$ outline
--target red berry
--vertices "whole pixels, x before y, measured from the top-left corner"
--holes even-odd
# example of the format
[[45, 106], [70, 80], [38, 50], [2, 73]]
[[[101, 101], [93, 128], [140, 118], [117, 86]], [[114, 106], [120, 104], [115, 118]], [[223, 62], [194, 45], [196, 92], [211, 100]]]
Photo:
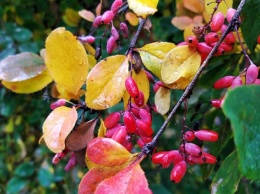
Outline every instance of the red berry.
[[193, 132], [191, 131], [187, 131], [184, 135], [185, 140], [189, 142], [193, 141], [195, 138], [195, 136]]
[[[151, 136], [149, 137], [142, 134], [139, 134], [140, 137], [144, 143], [148, 143], [152, 141], [153, 137]], [[137, 134], [137, 133], [136, 132], [136, 134]]]
[[185, 161], [180, 161], [182, 162], [177, 163], [172, 170], [170, 175], [170, 179], [175, 183], [179, 183], [186, 173], [187, 167], [187, 165]]
[[233, 81], [231, 85], [231, 88], [235, 88], [235, 87], [243, 85], [242, 79], [241, 79], [239, 75], [238, 77], [236, 77]]
[[211, 46], [204, 42], [200, 42], [198, 45], [198, 51], [203, 54], [207, 54], [207, 55], [211, 52], [212, 48]]
[[137, 145], [141, 148], [144, 148], [142, 147], [146, 144], [145, 143], [140, 137], [137, 141]]
[[161, 152], [159, 152], [152, 155], [152, 161], [154, 164], [158, 164], [162, 165], [163, 168], [168, 168], [172, 162], [172, 155], [169, 154], [169, 152], [165, 151]]
[[258, 71], [259, 71], [257, 66], [256, 65], [252, 63], [247, 69], [246, 74], [246, 85], [253, 84], [254, 84], [258, 76]]
[[98, 16], [94, 19], [93, 26], [95, 28], [96, 28], [100, 25], [102, 24], [102, 19], [101, 21], [102, 17], [103, 16]]
[[101, 20], [103, 24], [108, 24], [113, 20], [114, 16], [113, 12], [111, 10], [107, 10], [109, 11], [104, 12], [102, 16]]
[[223, 99], [213, 99], [215, 100], [211, 100], [211, 105], [216, 108], [221, 108], [222, 102], [223, 104]]
[[198, 41], [196, 36], [190, 36], [186, 38], [186, 43], [191, 47], [197, 47], [198, 45]]
[[117, 45], [116, 46], [116, 41], [114, 37], [112, 36], [108, 39], [107, 43], [106, 48], [107, 53], [110, 54], [114, 51]]
[[216, 81], [213, 86], [215, 89], [221, 89], [230, 87], [232, 83], [235, 78], [235, 76], [227, 76], [223, 77]]
[[69, 150], [68, 149], [64, 149], [62, 152], [55, 154], [55, 155], [52, 160], [52, 163], [55, 164], [59, 163], [61, 159], [62, 159], [68, 154]]
[[158, 152], [153, 154], [152, 157], [152, 162], [155, 164], [161, 164], [162, 159], [164, 155], [168, 153], [167, 151], [161, 151], [163, 152]]
[[127, 130], [125, 126], [121, 126], [118, 130], [116, 130], [112, 137], [112, 139], [113, 139], [119, 143], [121, 144], [125, 141], [127, 134]]
[[120, 112], [114, 112], [107, 116], [105, 120], [104, 121], [104, 125], [107, 126], [105, 127], [109, 129], [115, 127], [118, 122], [119, 122], [120, 118]]
[[140, 119], [137, 119], [136, 121], [138, 132], [143, 135], [148, 137], [152, 136], [153, 132], [152, 128], [144, 121]]
[[208, 153], [204, 152], [203, 151], [201, 158], [202, 156], [202, 160], [206, 163], [211, 164], [215, 164], [217, 161], [217, 159], [215, 158], [216, 157]]
[[150, 127], [152, 124], [151, 114], [146, 110], [142, 108], [139, 110], [139, 115], [141, 119], [142, 120], [148, 124]]
[[82, 36], [78, 37], [78, 40], [82, 42], [82, 43], [86, 43], [91, 44], [95, 42], [95, 37], [91, 36]]
[[155, 82], [154, 79], [153, 75], [149, 72], [145, 70], [144, 70], [147, 77], [150, 83], [151, 81], [152, 83]]
[[218, 133], [214, 131], [202, 129], [202, 130], [195, 131], [194, 134], [196, 137], [197, 138], [203, 141], [214, 142], [218, 140]]
[[179, 163], [179, 162], [184, 160], [184, 157], [180, 154], [179, 150], [171, 150], [170, 152], [169, 150], [169, 155], [171, 155], [173, 164], [175, 165], [175, 164]]
[[131, 97], [136, 98], [137, 98], [139, 94], [139, 90], [137, 85], [134, 79], [130, 76], [126, 79], [125, 84], [125, 86], [127, 91]]
[[227, 28], [227, 25], [224, 24], [221, 28], [220, 30], [222, 34], [224, 33]]
[[208, 44], [211, 44], [217, 42], [219, 39], [219, 35], [215, 32], [211, 32], [207, 34], [206, 33], [204, 40], [205, 38], [205, 42]]
[[50, 108], [53, 110], [61, 106], [64, 106], [65, 105], [67, 101], [64, 99], [60, 99], [56, 101], [52, 103], [51, 102]]
[[260, 44], [260, 34], [257, 39], [257, 43]]
[[122, 22], [120, 24], [120, 29], [124, 38], [127, 39], [128, 37], [128, 27], [126, 23]]
[[155, 94], [159, 89], [161, 86], [158, 82], [155, 82], [154, 86], [153, 84], [153, 90]]
[[260, 85], [260, 79], [256, 79], [255, 83], [254, 84]]
[[109, 129], [108, 128], [105, 135], [107, 138], [111, 138], [116, 131], [123, 125], [120, 124], [115, 124], [117, 125]]
[[69, 171], [70, 170], [77, 165], [77, 161], [75, 153], [72, 151], [70, 155], [70, 158], [66, 166], [65, 167], [65, 171]]
[[219, 12], [213, 16], [211, 24], [210, 23], [211, 29], [212, 31], [216, 32], [220, 30], [224, 23], [225, 17], [223, 14], [224, 13]]
[[226, 44], [227, 43], [229, 45], [234, 45], [236, 41], [236, 39], [233, 33], [234, 32], [229, 32], [231, 33], [228, 33], [224, 40]]
[[127, 135], [125, 139], [126, 140], [122, 142], [122, 144], [130, 153], [131, 149], [132, 151], [133, 145], [129, 137], [129, 135]]
[[125, 111], [123, 118], [125, 126], [126, 126], [128, 133], [131, 133], [132, 134], [136, 132], [136, 122], [134, 117], [132, 113], [128, 111]]
[[111, 36], [113, 36], [115, 40], [118, 40], [119, 38], [119, 34], [116, 28], [112, 25], [111, 30]]
[[122, 6], [123, 2], [122, 0], [115, 0], [112, 5], [111, 7], [111, 11], [115, 14], [116, 14], [121, 6]]
[[142, 91], [139, 91], [138, 97], [134, 98], [134, 101], [137, 106], [142, 107], [144, 104], [144, 95]]
[[190, 164], [204, 164], [205, 162], [204, 160], [203, 162], [202, 156], [197, 157], [195, 156], [189, 155], [187, 158], [187, 162]]
[[191, 143], [185, 143], [185, 152], [191, 155], [196, 156], [200, 156], [202, 152], [200, 147], [198, 145]]

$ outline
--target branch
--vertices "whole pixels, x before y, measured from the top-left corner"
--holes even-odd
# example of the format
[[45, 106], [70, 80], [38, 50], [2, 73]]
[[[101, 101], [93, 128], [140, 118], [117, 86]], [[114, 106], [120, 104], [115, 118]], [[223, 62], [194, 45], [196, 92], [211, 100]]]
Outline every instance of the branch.
[[241, 12], [246, 0], [241, 0], [236, 12], [233, 17], [227, 28], [217, 43], [213, 48], [207, 57], [202, 64], [192, 80], [185, 90], [181, 97], [173, 108], [165, 121], [151, 142], [145, 145], [142, 150], [142, 154], [148, 155], [152, 152], [155, 146], [158, 139], [162, 134], [166, 128], [166, 127], [174, 115], [185, 99], [189, 96], [193, 89], [195, 84], [205, 67], [212, 58], [214, 53], [216, 52], [219, 46], [223, 41], [229, 32], [230, 32], [237, 28], [240, 24], [239, 20], [239, 16]]

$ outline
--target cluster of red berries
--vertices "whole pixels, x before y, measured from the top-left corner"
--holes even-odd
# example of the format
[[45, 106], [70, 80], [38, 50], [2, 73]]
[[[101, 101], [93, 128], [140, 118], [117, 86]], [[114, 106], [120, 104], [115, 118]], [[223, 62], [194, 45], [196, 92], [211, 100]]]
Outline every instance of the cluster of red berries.
[[[225, 18], [228, 23], [229, 23], [234, 15], [236, 11], [235, 9], [231, 8], [229, 8], [226, 15], [226, 19], [223, 13], [219, 12], [212, 16], [212, 18], [208, 25], [207, 25], [203, 28], [196, 28], [195, 27], [194, 32], [197, 36], [190, 36], [186, 38], [185, 42], [180, 43], [179, 45], [188, 45], [193, 48], [197, 48], [198, 52], [202, 55], [201, 56], [203, 62], [205, 59], [211, 51], [226, 29], [228, 25], [225, 25]], [[233, 33], [234, 32], [230, 32], [225, 38], [223, 42], [220, 45], [217, 51], [214, 55], [214, 56], [218, 56], [222, 55], [227, 52], [233, 51], [233, 47], [236, 42], [236, 39]], [[210, 32], [206, 33], [207, 26], [210, 26]]]
[[[221, 78], [214, 83], [213, 87], [216, 89], [223, 89], [234, 88], [238, 86], [246, 85], [250, 85], [255, 84], [260, 85], [260, 79], [258, 79], [259, 70], [257, 66], [251, 62], [251, 63], [247, 69], [246, 68], [245, 77], [245, 81], [242, 80], [243, 75], [241, 76], [226, 76]], [[222, 105], [224, 101], [225, 95], [223, 98], [217, 99], [212, 100], [211, 103], [213, 107], [220, 108]]]
[[208, 153], [203, 151], [201, 147], [191, 142], [196, 138], [202, 141], [213, 142], [218, 141], [218, 135], [215, 131], [204, 129], [200, 129], [202, 130], [194, 131], [188, 130], [183, 136], [183, 142], [180, 147], [179, 150], [175, 150], [158, 152], [152, 155], [152, 163], [160, 165], [164, 168], [168, 168], [172, 163], [174, 166], [170, 175], [170, 179], [175, 183], [179, 183], [182, 179], [186, 173], [188, 165], [199, 164], [215, 164], [217, 160], [214, 156]]
[[[123, 145], [127, 150], [131, 151], [133, 144], [133, 137], [136, 136], [138, 137], [137, 144], [141, 148], [147, 143], [149, 143], [152, 139], [153, 132], [152, 125], [152, 119], [150, 111], [150, 107], [144, 104], [144, 95], [142, 91], [140, 91], [134, 79], [130, 76], [126, 79], [125, 84], [126, 90], [129, 94], [133, 101], [132, 103], [130, 98], [126, 111], [120, 112], [114, 112], [107, 116], [104, 121], [107, 131], [105, 136], [113, 139]], [[122, 114], [122, 119], [120, 118]], [[120, 123], [121, 119], [123, 121]]]
[[[119, 10], [122, 5], [123, 5], [123, 1], [121, 0], [115, 0], [111, 6], [111, 9], [104, 12], [103, 15], [98, 16], [95, 18], [92, 26], [95, 28], [97, 28], [101, 25], [109, 25], [111, 24], [110, 36], [107, 41], [106, 48], [107, 53], [110, 54], [117, 48], [117, 42], [116, 42], [119, 38], [119, 34], [118, 30], [114, 27], [113, 22], [113, 20], [115, 16]], [[127, 39], [128, 37], [128, 27], [126, 23], [124, 22], [120, 22], [119, 27], [120, 30], [123, 37], [123, 38]], [[95, 37], [91, 35], [87, 35], [89, 36], [82, 36], [78, 37], [78, 41], [79, 39], [82, 43], [86, 43], [91, 44], [95, 42]]]

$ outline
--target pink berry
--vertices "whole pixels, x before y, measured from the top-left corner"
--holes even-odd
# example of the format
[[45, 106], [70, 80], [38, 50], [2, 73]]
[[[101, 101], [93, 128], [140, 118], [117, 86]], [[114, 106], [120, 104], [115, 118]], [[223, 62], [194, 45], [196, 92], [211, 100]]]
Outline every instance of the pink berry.
[[119, 143], [122, 144], [120, 143], [124, 142], [125, 139], [127, 135], [127, 130], [125, 126], [121, 126], [118, 130], [116, 130], [112, 137], [112, 139], [113, 139]]
[[151, 83], [155, 82], [153, 75], [149, 72], [145, 70], [144, 70], [149, 81], [149, 82], [153, 82]]
[[114, 16], [113, 12], [111, 10], [107, 10], [109, 11], [104, 12], [102, 16], [101, 20], [103, 24], [108, 24], [113, 20]]
[[[236, 9], [230, 8], [227, 10], [226, 18], [229, 23], [230, 23], [236, 11]], [[240, 17], [239, 16], [239, 21], [241, 21]]]
[[169, 150], [169, 155], [171, 155], [174, 166], [175, 165], [181, 161], [185, 160], [184, 159], [183, 155], [180, 155], [182, 154], [178, 151], [180, 150], [171, 150], [170, 152]]
[[111, 30], [111, 36], [113, 36], [115, 40], [118, 40], [119, 38], [119, 34], [116, 28], [112, 25]]
[[237, 76], [233, 81], [230, 87], [232, 88], [236, 88], [235, 87], [243, 85], [242, 78], [241, 80], [240, 76]]
[[128, 133], [132, 134], [136, 132], [136, 123], [135, 118], [131, 112], [127, 111], [126, 110], [123, 117], [124, 123], [125, 127], [126, 126]]
[[139, 94], [139, 90], [137, 85], [134, 79], [130, 76], [126, 79], [125, 84], [125, 86], [127, 91], [132, 98], [137, 98]]
[[104, 121], [104, 125], [107, 126], [105, 127], [109, 129], [115, 127], [118, 122], [119, 122], [120, 118], [120, 112], [114, 112], [107, 116], [105, 120]]
[[230, 87], [232, 83], [235, 78], [235, 76], [227, 76], [223, 77], [216, 81], [213, 86], [215, 89], [221, 89]]
[[254, 84], [258, 76], [258, 71], [259, 71], [257, 66], [256, 65], [252, 63], [247, 69], [246, 74], [246, 85]]
[[126, 23], [122, 22], [120, 24], [120, 29], [124, 38], [127, 39], [128, 37], [128, 27]]
[[224, 23], [225, 17], [223, 14], [224, 13], [219, 12], [213, 16], [211, 24], [210, 23], [211, 29], [212, 31], [216, 32], [220, 30]]
[[70, 158], [66, 166], [65, 167], [65, 171], [69, 171], [70, 170], [77, 165], [77, 161], [75, 153], [72, 151], [70, 155]]
[[110, 138], [111, 138], [116, 131], [123, 125], [119, 124], [116, 124], [114, 127], [107, 129], [105, 136], [105, 137]]
[[198, 45], [198, 40], [196, 36], [190, 36], [186, 38], [186, 43], [191, 47], [197, 47]]
[[177, 163], [172, 170], [170, 175], [170, 179], [175, 183], [179, 183], [182, 179], [186, 173], [187, 167], [187, 165], [185, 161], [180, 161], [182, 162]]
[[65, 105], [67, 101], [64, 99], [60, 99], [56, 101], [52, 103], [51, 102], [50, 108], [53, 110], [61, 106], [64, 106]]
[[208, 44], [211, 44], [217, 42], [219, 39], [219, 35], [215, 32], [211, 32], [207, 34], [206, 33], [204, 40], [205, 38], [205, 42]]
[[204, 42], [200, 42], [198, 45], [198, 51], [202, 54], [206, 54], [207, 55], [211, 52], [212, 48], [211, 46]]
[[214, 142], [218, 140], [218, 133], [214, 131], [203, 129], [201, 130], [195, 131], [194, 134], [196, 137], [197, 138], [203, 141]]
[[78, 40], [82, 42], [82, 43], [86, 43], [91, 44], [95, 42], [95, 37], [91, 36], [82, 36], [78, 37]]
[[134, 101], [137, 106], [142, 107], [144, 104], [144, 95], [142, 91], [139, 91], [138, 97], [134, 98]]
[[140, 118], [150, 126], [152, 125], [152, 123], [151, 114], [145, 109], [141, 108], [139, 111], [139, 114]]
[[193, 132], [191, 131], [187, 131], [186, 133], [185, 131], [184, 137], [186, 141], [190, 142], [194, 140], [195, 138], [195, 136]]
[[113, 14], [116, 14], [121, 6], [122, 6], [123, 2], [122, 0], [115, 0], [112, 5], [111, 8], [111, 12], [112, 10]]
[[208, 153], [204, 152], [203, 152], [201, 156], [203, 161], [206, 163], [211, 164], [215, 164], [217, 161], [217, 159], [215, 158], [216, 157]]
[[185, 143], [185, 152], [191, 155], [196, 156], [200, 156], [202, 152], [200, 147], [197, 145], [193, 143]]
[[203, 162], [202, 156], [198, 156], [198, 157], [190, 155], [187, 157], [187, 160], [188, 164], [204, 164], [205, 162], [204, 160]]
[[103, 16], [98, 16], [94, 19], [93, 26], [95, 28], [96, 28], [100, 25], [102, 24], [102, 19], [101, 21], [102, 17]]
[[114, 51], [116, 47], [117, 47], [115, 38], [112, 36], [108, 39], [107, 43], [106, 48], [107, 53], [110, 54]]
[[224, 40], [226, 44], [227, 43], [229, 45], [234, 45], [236, 41], [236, 39], [233, 33], [234, 32], [229, 32], [231, 33], [228, 33]]
[[138, 132], [143, 135], [148, 137], [152, 136], [153, 132], [152, 128], [144, 121], [140, 119], [137, 119], [136, 121]]

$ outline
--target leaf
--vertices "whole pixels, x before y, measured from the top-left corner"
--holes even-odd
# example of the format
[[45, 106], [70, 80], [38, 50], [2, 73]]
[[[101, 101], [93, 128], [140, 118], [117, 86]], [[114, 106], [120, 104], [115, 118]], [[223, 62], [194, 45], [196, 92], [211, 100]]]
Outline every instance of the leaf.
[[141, 17], [145, 18], [149, 15], [153, 15], [157, 10], [157, 5], [159, 1], [160, 0], [128, 0], [128, 2], [129, 8], [133, 10], [137, 15], [137, 16], [141, 16]]
[[62, 18], [64, 21], [68, 26], [77, 27], [79, 23], [80, 19], [78, 12], [70, 8], [66, 8], [65, 12]]
[[166, 114], [169, 111], [170, 107], [170, 95], [171, 93], [169, 89], [162, 87], [160, 87], [158, 91], [155, 94], [155, 105], [158, 112], [159, 113], [162, 115]]
[[16, 41], [20, 42], [24, 42], [29, 41], [32, 37], [33, 35], [31, 31], [26, 28], [20, 27], [15, 27], [13, 36]]
[[50, 33], [46, 40], [46, 55], [45, 59], [47, 68], [50, 74], [53, 78], [55, 82], [62, 86], [68, 93], [77, 97], [78, 92], [85, 81], [88, 73], [88, 61], [86, 53], [84, 48], [80, 42], [76, 38], [73, 34], [61, 27], [54, 30]]
[[171, 88], [178, 89], [182, 89], [186, 88], [196, 73], [199, 68], [201, 62], [201, 58], [200, 54], [196, 51], [196, 49], [189, 48], [189, 46], [179, 46], [170, 51], [163, 60], [161, 70], [162, 81], [167, 84]]
[[[144, 104], [146, 104], [149, 98], [149, 94], [150, 90], [149, 81], [145, 72], [143, 71], [145, 70], [141, 70], [137, 75], [133, 70], [132, 77], [135, 81], [137, 85], [139, 90], [143, 92], [144, 96]], [[127, 104], [129, 100], [130, 96], [127, 91], [126, 93], [125, 91], [124, 97], [123, 95], [124, 103], [124, 107], [127, 107]], [[132, 101], [134, 104], [134, 100], [132, 97]]]
[[106, 127], [102, 118], [100, 118], [100, 126], [98, 130], [98, 137], [105, 137], [106, 131], [107, 131]]
[[147, 44], [141, 48], [138, 48], [137, 51], [139, 52], [142, 59], [142, 61], [146, 68], [150, 71], [160, 79], [161, 77], [161, 63], [164, 58], [169, 51], [176, 47], [176, 45], [172, 43], [166, 42], [155, 42], [153, 43]]
[[[217, 14], [217, 12], [221, 12], [225, 15], [223, 16], [226, 16], [227, 11], [231, 6], [232, 8], [233, 0], [224, 0], [226, 1], [221, 1], [216, 12]], [[207, 13], [212, 14], [212, 11], [213, 13], [215, 6], [216, 8], [216, 4], [214, 2], [213, 4], [211, 0], [205, 0], [205, 8], [207, 12]]]
[[11, 178], [9, 181], [8, 181], [6, 189], [7, 189], [7, 193], [12, 194], [20, 193], [21, 192], [28, 186], [29, 182], [30, 181], [23, 179], [25, 178], [16, 177]]
[[77, 13], [83, 18], [88, 21], [93, 22], [95, 18], [95, 15], [90, 11], [86, 10], [82, 10]]
[[224, 194], [222, 193], [228, 194], [232, 194], [236, 192], [238, 187], [239, 182], [241, 178], [242, 177], [240, 172], [239, 171], [238, 166], [237, 153], [234, 151], [224, 160], [213, 179], [212, 183], [211, 184], [211, 194]]
[[50, 83], [51, 83], [53, 79], [52, 78], [49, 74], [47, 70], [45, 70], [40, 74], [35, 77], [29, 79], [24, 81], [12, 82], [2, 81], [2, 85], [14, 92], [19, 93], [31, 93], [36, 92], [43, 89], [45, 87]]
[[6, 58], [0, 62], [0, 79], [5, 81], [12, 82], [23, 81], [35, 77], [40, 74], [46, 69], [43, 58], [33, 53], [26, 52], [24, 53], [19, 54], [15, 55], [12, 55]]
[[89, 160], [98, 165], [109, 167], [119, 166], [134, 160], [136, 158], [136, 154], [132, 154], [124, 147], [120, 144], [112, 139], [108, 138], [95, 138], [88, 144], [87, 151], [87, 156]]
[[125, 15], [126, 20], [133, 26], [137, 26], [139, 22], [138, 18], [135, 14], [131, 12], [127, 12]]
[[204, 0], [193, 1], [187, 0], [183, 0], [184, 7], [189, 10], [195, 13], [202, 13], [204, 9]]
[[[242, 86], [228, 91], [225, 98], [224, 103], [222, 107], [225, 115], [230, 119], [232, 128], [234, 133], [234, 139], [237, 150], [239, 162], [239, 166], [242, 174], [250, 179], [256, 180], [260, 180], [260, 162], [259, 158], [260, 154], [260, 150], [255, 148], [260, 148], [260, 126], [259, 119], [260, 121], [260, 116], [258, 112], [260, 109], [260, 103], [259, 99], [260, 93], [260, 86], [254, 85], [250, 86]], [[237, 100], [241, 98], [243, 100]]]
[[51, 151], [55, 153], [58, 153], [63, 152], [61, 151], [65, 149], [65, 140], [66, 138], [73, 128], [76, 122], [77, 118], [77, 112], [75, 108], [75, 107], [70, 108], [68, 107], [62, 106], [53, 110], [46, 119], [43, 124], [43, 137], [45, 142], [47, 146]]
[[193, 21], [190, 17], [186, 16], [180, 16], [178, 17], [173, 17], [173, 19], [171, 21], [172, 24], [176, 27], [181, 30], [185, 30], [185, 28], [193, 23]]
[[82, 123], [71, 132], [68, 136], [65, 141], [66, 146], [69, 150], [76, 151], [82, 150], [82, 149], [87, 147], [88, 143], [93, 139], [94, 139], [94, 131], [97, 121], [97, 119], [92, 119], [91, 121], [85, 122]]
[[248, 0], [245, 4], [242, 10], [242, 14], [241, 14], [243, 18], [243, 22], [241, 24], [241, 29], [246, 43], [251, 53], [254, 54], [257, 43], [257, 37], [259, 36], [260, 32], [260, 25], [258, 21], [260, 20], [260, 1]]
[[97, 64], [94, 67], [89, 73], [87, 80], [86, 103], [88, 107], [96, 110], [100, 110], [108, 108], [115, 105], [120, 101], [124, 94], [125, 90], [125, 81], [128, 75], [128, 61], [126, 56], [120, 55], [115, 55], [117, 56], [112, 56], [105, 59], [101, 61]]
[[16, 173], [14, 174], [20, 177], [30, 177], [35, 171], [36, 170], [34, 165], [33, 162], [25, 162], [21, 164], [16, 168], [14, 173]]
[[152, 193], [150, 189], [148, 188], [148, 184], [145, 176], [143, 171], [140, 166], [139, 163], [134, 163], [119, 172], [114, 176], [104, 180], [104, 181], [99, 184], [95, 192], [97, 194], [109, 193], [112, 194], [141, 194], [139, 193], [146, 194], [150, 194]]
[[79, 164], [82, 168], [86, 168], [87, 166], [86, 165], [85, 158], [86, 152], [86, 148], [82, 148], [84, 149], [78, 151], [74, 151], [75, 157], [76, 155], [77, 164]]

